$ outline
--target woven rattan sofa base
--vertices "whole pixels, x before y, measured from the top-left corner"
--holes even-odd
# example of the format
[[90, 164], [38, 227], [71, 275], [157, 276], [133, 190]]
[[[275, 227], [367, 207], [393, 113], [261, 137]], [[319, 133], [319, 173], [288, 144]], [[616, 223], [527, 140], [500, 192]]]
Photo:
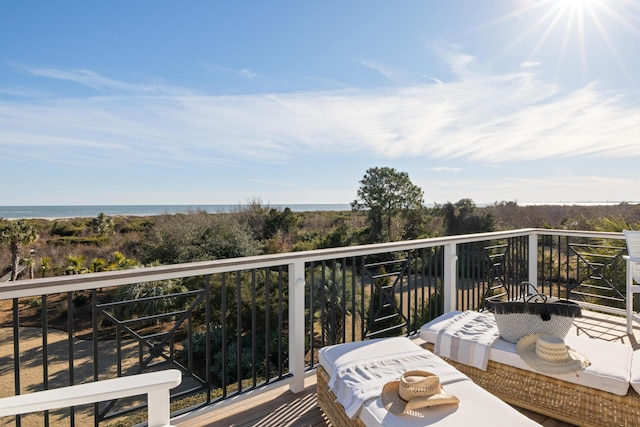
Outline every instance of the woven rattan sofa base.
[[[556, 379], [543, 375], [491, 361], [486, 371], [443, 358], [457, 369], [468, 376], [481, 387], [509, 404], [573, 424], [581, 426], [640, 426], [640, 395], [631, 387], [625, 397]], [[429, 350], [433, 351], [433, 344], [428, 343], [423, 346]]]
[[336, 401], [336, 397], [331, 391], [328, 386], [329, 379], [329, 375], [320, 364], [317, 369], [317, 402], [319, 406], [324, 413], [326, 417], [334, 427], [366, 427], [359, 419], [351, 420], [346, 414], [344, 407]]

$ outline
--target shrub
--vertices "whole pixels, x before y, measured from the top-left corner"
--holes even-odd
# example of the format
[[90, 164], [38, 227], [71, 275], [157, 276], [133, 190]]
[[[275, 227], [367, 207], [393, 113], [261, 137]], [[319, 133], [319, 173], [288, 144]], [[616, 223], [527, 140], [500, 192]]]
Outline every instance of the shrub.
[[[239, 341], [237, 332], [233, 330], [227, 330], [227, 335], [223, 340], [223, 327], [212, 325], [210, 338], [211, 364], [210, 368], [212, 383], [219, 387], [224, 387], [244, 379], [252, 378], [255, 370], [256, 377], [265, 378], [268, 374], [274, 375], [281, 369], [286, 369], [288, 362], [288, 339], [286, 335], [282, 335], [281, 347], [283, 351], [282, 357], [278, 357], [278, 334], [276, 330], [269, 334], [269, 353], [266, 349], [267, 339], [265, 331], [258, 331], [241, 334]], [[193, 359], [203, 361], [206, 357], [206, 335], [205, 331], [194, 333], [192, 351]], [[187, 365], [189, 353], [189, 342], [183, 342], [183, 350], [178, 352], [177, 357], [180, 362]], [[204, 376], [204, 362], [198, 365], [200, 375]], [[227, 351], [223, 359], [223, 349]], [[254, 364], [253, 353], [257, 358]], [[253, 347], [254, 337], [256, 345]], [[240, 376], [237, 375], [240, 369]]]
[[148, 230], [142, 250], [143, 263], [158, 262], [165, 264], [173, 264], [207, 260], [257, 255], [261, 252], [259, 243], [253, 239], [250, 233], [232, 216], [219, 214], [209, 214], [205, 212], [197, 212], [188, 214], [162, 215], [157, 217], [155, 226]]

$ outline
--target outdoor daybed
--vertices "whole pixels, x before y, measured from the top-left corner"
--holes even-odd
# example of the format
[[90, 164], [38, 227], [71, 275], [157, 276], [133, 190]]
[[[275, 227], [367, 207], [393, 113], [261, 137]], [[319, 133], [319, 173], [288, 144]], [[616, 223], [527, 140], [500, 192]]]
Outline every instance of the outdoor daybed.
[[[516, 352], [516, 344], [499, 339], [490, 346], [487, 370], [444, 358], [453, 366], [468, 376], [478, 385], [510, 404], [577, 425], [592, 426], [640, 426], [640, 397], [637, 392], [640, 388], [640, 351], [634, 353], [629, 345], [569, 334], [565, 339], [565, 343], [588, 358], [591, 364], [583, 370], [564, 374], [542, 374], [529, 367]], [[426, 324], [421, 328], [420, 337], [427, 342], [424, 348], [433, 349], [438, 336], [459, 312], [450, 312]], [[494, 316], [490, 312], [485, 316]]]
[[[496, 397], [484, 390], [439, 357], [424, 349], [406, 336], [341, 344], [322, 348], [319, 353], [320, 362], [317, 372], [317, 397], [319, 405], [334, 426], [377, 427], [381, 426], [390, 427], [458, 426], [471, 425], [475, 427], [503, 425], [514, 426], [530, 426], [539, 425]], [[396, 415], [386, 410], [381, 400], [379, 385], [396, 379], [408, 368], [426, 370], [438, 376], [446, 393], [456, 396], [459, 400], [458, 404], [437, 406], [421, 409], [418, 415]], [[345, 381], [340, 385], [340, 378], [355, 378], [342, 376], [346, 372], [362, 373], [370, 378], [365, 381]], [[354, 388], [358, 390], [354, 396], [348, 395]]]

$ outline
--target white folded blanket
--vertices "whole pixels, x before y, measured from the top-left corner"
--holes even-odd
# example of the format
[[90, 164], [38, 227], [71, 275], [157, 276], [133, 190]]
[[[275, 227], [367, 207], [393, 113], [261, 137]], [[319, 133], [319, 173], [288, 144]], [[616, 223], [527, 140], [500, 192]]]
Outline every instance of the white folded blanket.
[[491, 346], [500, 336], [494, 317], [474, 311], [465, 311], [456, 316], [439, 331], [434, 347], [434, 351], [437, 355], [484, 370], [487, 369]]
[[468, 377], [453, 368], [441, 359], [430, 352], [422, 349], [418, 349], [398, 356], [373, 357], [349, 362], [336, 367], [331, 374], [328, 386], [336, 396], [338, 402], [344, 406], [346, 414], [352, 419], [356, 418], [365, 402], [370, 399], [380, 396], [383, 386], [388, 382], [398, 380], [402, 373], [409, 370], [424, 370], [438, 375], [443, 385], [457, 381], [470, 379]]

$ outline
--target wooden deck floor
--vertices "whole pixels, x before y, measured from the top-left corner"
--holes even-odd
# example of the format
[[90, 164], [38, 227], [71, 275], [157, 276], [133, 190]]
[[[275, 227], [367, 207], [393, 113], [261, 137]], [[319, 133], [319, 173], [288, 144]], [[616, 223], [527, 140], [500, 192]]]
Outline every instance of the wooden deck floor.
[[[316, 386], [315, 375], [310, 375], [305, 381], [305, 391], [298, 394], [291, 393], [286, 385], [275, 387], [267, 391], [258, 391], [253, 395], [248, 395], [235, 402], [226, 402], [220, 405], [205, 409], [174, 421], [176, 427], [202, 427], [206, 426], [245, 427], [325, 427], [329, 425], [316, 403]], [[637, 337], [640, 337], [640, 329], [634, 329], [634, 334], [627, 336], [623, 318], [583, 311], [583, 318], [576, 320], [570, 333], [588, 336], [592, 338], [622, 342], [630, 345], [635, 349], [639, 348]], [[547, 427], [571, 427], [571, 425], [536, 413], [516, 408], [532, 419]], [[498, 418], [495, 425], [500, 425]]]

